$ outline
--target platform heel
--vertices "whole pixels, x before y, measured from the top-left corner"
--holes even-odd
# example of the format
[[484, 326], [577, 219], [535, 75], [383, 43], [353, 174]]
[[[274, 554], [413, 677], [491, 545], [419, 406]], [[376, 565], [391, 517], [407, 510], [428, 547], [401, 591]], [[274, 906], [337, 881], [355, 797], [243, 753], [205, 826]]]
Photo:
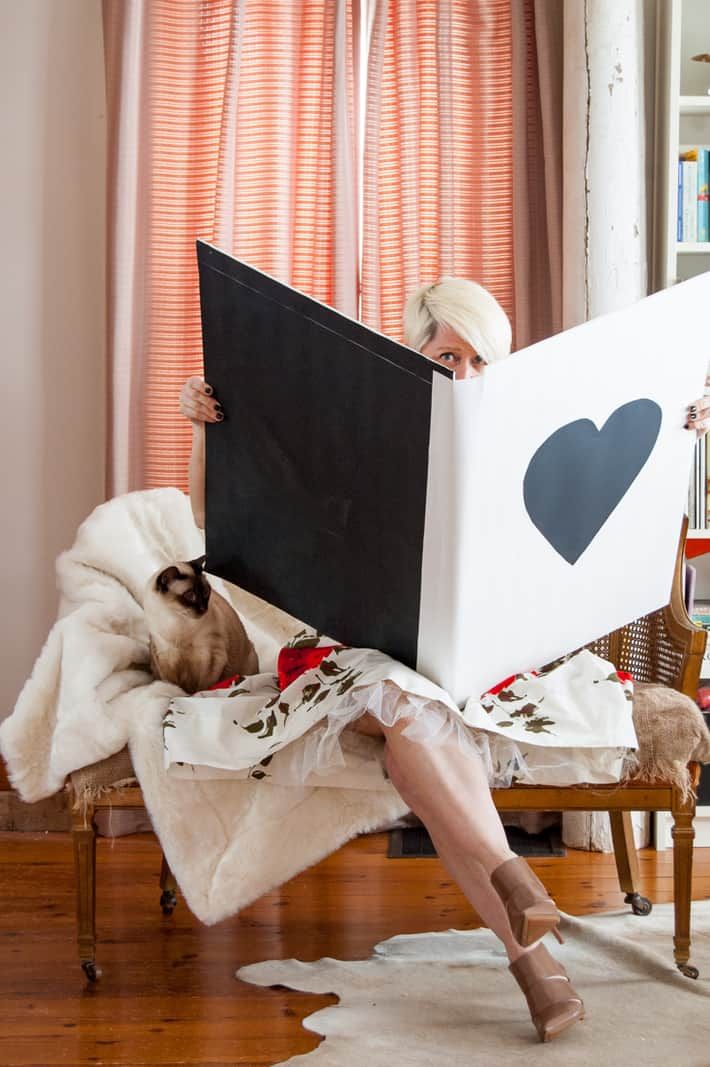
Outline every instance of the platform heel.
[[561, 944], [564, 940], [558, 930], [560, 915], [554, 902], [543, 885], [524, 858], [517, 856], [501, 863], [491, 874], [491, 883], [503, 902], [514, 937], [521, 946], [528, 946], [551, 931]]

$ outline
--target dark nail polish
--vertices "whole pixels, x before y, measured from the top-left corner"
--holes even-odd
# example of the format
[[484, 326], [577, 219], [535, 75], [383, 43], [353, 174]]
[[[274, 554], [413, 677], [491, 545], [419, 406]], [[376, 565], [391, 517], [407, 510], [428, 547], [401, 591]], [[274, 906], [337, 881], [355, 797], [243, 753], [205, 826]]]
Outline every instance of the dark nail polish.
[[695, 412], [691, 412], [689, 417], [691, 420], [695, 420], [696, 418], [697, 417]]
[[213, 391], [212, 387], [208, 385], [205, 386], [205, 391], [208, 395], [212, 395]]
[[689, 411], [692, 412], [697, 412], [697, 406], [695, 405], [690, 405], [689, 407]]
[[222, 412], [217, 412], [215, 417], [218, 421], [222, 421], [224, 418], [224, 416]]

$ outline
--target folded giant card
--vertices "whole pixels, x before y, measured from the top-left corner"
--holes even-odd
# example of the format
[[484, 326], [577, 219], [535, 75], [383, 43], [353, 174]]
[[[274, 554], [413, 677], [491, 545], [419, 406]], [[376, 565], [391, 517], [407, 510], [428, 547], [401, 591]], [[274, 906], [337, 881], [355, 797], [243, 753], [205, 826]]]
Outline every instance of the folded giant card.
[[703, 342], [710, 296], [710, 272], [492, 363], [475, 380], [455, 381], [448, 369], [262, 273], [203, 241], [197, 241], [205, 373], [225, 411], [225, 422], [206, 425], [206, 567], [344, 643], [382, 649], [444, 686], [460, 704], [510, 673], [535, 667], [668, 603], [694, 448], [695, 435], [684, 429], [686, 404], [703, 394], [710, 347]]

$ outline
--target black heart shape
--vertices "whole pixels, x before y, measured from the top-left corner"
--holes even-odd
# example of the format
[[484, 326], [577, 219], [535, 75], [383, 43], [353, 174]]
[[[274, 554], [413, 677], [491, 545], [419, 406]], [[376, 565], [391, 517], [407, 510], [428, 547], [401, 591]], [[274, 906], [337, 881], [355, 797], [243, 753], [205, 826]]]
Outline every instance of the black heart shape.
[[628, 490], [650, 455], [659, 433], [662, 416], [660, 406], [649, 399], [643, 398], [626, 403], [614, 411], [599, 431], [590, 419], [581, 419], [563, 426], [546, 439], [533, 455], [526, 472], [523, 485], [524, 504], [531, 520], [549, 543], [569, 564], [574, 564], [589, 545]]

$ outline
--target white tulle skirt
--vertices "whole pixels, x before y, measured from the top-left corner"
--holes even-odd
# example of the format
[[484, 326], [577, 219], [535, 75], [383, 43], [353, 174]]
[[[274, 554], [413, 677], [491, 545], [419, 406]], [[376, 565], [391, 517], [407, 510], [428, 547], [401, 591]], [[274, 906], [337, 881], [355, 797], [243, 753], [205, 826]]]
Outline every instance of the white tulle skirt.
[[319, 665], [305, 670], [283, 687], [277, 674], [260, 674], [235, 682], [231, 688], [172, 699], [163, 721], [165, 767], [172, 776], [191, 778], [239, 778], [280, 785], [391, 788], [384, 760], [385, 737], [368, 736], [351, 728], [367, 712], [387, 729], [404, 720], [401, 736], [431, 751], [441, 748], [482, 764], [489, 786], [499, 788], [520, 784], [606, 783], [621, 780], [625, 760], [638, 747], [631, 714], [632, 679], [617, 675], [612, 665], [585, 650], [566, 659], [543, 675], [532, 672], [519, 674], [460, 709], [447, 693], [417, 673], [377, 651], [365, 649], [333, 649]]

